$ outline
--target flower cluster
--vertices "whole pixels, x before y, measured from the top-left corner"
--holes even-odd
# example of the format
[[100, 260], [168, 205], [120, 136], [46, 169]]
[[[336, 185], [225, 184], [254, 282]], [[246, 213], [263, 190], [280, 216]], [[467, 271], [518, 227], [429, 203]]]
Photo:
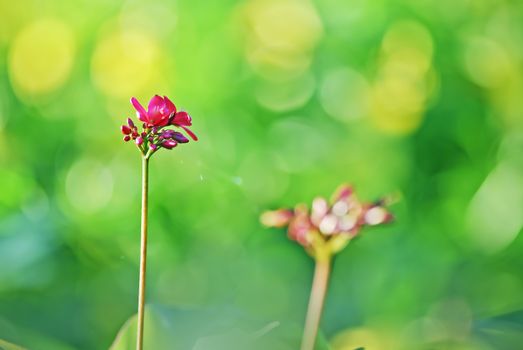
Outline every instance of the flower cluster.
[[124, 135], [124, 141], [128, 141], [133, 140], [141, 151], [144, 156], [150, 156], [160, 148], [172, 149], [181, 143], [186, 143], [190, 140], [182, 133], [169, 128], [170, 127], [180, 128], [195, 141], [198, 140], [196, 136], [188, 127], [192, 125], [192, 119], [186, 112], [177, 110], [173, 102], [166, 97], [162, 97], [155, 95], [149, 102], [147, 111], [133, 96], [131, 102], [137, 112], [138, 119], [143, 122], [141, 132], [130, 117], [127, 120], [127, 124], [121, 126], [121, 130]]
[[262, 214], [261, 221], [267, 227], [283, 227], [288, 226], [288, 232], [289, 238], [298, 242], [313, 256], [317, 256], [319, 251], [331, 253], [335, 253], [339, 251], [367, 225], [373, 226], [392, 221], [392, 216], [385, 208], [385, 201], [381, 200], [374, 203], [361, 203], [357, 198], [351, 186], [344, 184], [335, 192], [330, 203], [325, 198], [319, 197], [313, 200], [310, 212], [305, 204], [299, 204], [293, 209], [281, 209], [273, 211], [268, 211]]

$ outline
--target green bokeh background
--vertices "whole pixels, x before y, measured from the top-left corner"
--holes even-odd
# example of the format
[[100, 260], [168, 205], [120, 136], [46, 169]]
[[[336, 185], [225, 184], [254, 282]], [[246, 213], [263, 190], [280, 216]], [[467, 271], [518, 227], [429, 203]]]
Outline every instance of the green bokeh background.
[[34, 349], [108, 349], [120, 327], [136, 310], [139, 249], [140, 159], [136, 148], [122, 141], [119, 126], [134, 113], [128, 98], [135, 96], [145, 103], [154, 93], [169, 95], [179, 107], [190, 112], [200, 141], [154, 155], [151, 166], [148, 302], [155, 308], [189, 313], [197, 334], [198, 324], [247, 319], [258, 325], [273, 322], [302, 325], [312, 276], [313, 261], [280, 230], [261, 228], [258, 219], [262, 210], [309, 202], [317, 195], [328, 196], [342, 181], [354, 184], [360, 198], [367, 201], [392, 193], [401, 200], [392, 207], [397, 222], [386, 227], [369, 229], [336, 258], [322, 329], [333, 350], [428, 349], [520, 349], [523, 342], [523, 240], [519, 234], [523, 226], [523, 3], [516, 1], [486, 0], [382, 0], [110, 1], [0, 1], [0, 338]]

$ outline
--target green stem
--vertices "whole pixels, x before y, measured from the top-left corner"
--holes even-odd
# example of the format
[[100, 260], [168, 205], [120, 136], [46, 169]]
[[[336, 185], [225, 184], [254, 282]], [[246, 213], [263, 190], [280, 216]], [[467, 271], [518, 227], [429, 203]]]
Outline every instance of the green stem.
[[148, 184], [149, 162], [149, 158], [145, 155], [142, 160], [142, 196], [141, 219], [141, 239], [140, 262], [138, 308], [137, 331], [137, 337], [136, 350], [143, 350], [144, 320], [145, 293], [146, 291], [146, 274], [147, 252], [147, 228], [148, 206]]
[[331, 267], [331, 254], [327, 254], [321, 257], [316, 257], [315, 269], [310, 298], [308, 308], [302, 341], [301, 350], [314, 350], [314, 348], [318, 332], [328, 285]]

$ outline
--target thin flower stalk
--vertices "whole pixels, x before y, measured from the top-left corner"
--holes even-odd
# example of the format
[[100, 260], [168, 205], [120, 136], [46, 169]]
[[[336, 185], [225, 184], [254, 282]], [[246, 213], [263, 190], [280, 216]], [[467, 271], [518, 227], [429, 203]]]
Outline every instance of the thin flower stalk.
[[141, 215], [140, 254], [137, 327], [136, 344], [136, 350], [143, 350], [145, 324], [144, 326], [146, 288], [147, 256], [148, 222], [149, 161], [153, 154], [162, 148], [170, 150], [181, 144], [188, 143], [190, 139], [175, 129], [180, 129], [196, 142], [197, 137], [189, 128], [192, 124], [192, 120], [187, 112], [177, 110], [173, 102], [168, 98], [155, 95], [149, 102], [147, 111], [134, 96], [130, 101], [136, 110], [138, 119], [142, 122], [141, 130], [131, 118], [127, 118], [127, 123], [121, 126], [124, 142], [134, 141], [142, 156], [142, 192]]

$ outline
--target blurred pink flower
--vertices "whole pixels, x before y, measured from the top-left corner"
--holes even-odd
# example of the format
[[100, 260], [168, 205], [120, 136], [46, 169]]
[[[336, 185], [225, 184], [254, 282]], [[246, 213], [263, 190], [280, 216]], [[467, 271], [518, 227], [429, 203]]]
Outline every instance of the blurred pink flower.
[[315, 238], [319, 238], [326, 242], [335, 236], [344, 236], [349, 240], [355, 237], [364, 226], [372, 226], [390, 222], [393, 218], [389, 211], [384, 207], [384, 202], [380, 201], [373, 203], [362, 203], [357, 199], [351, 186], [344, 184], [335, 192], [330, 203], [325, 198], [319, 197], [313, 200], [310, 211], [305, 204], [299, 204], [293, 209], [282, 209], [264, 212], [261, 217], [261, 222], [267, 227], [288, 227], [289, 238], [296, 241], [305, 247], [309, 247], [313, 242]]

